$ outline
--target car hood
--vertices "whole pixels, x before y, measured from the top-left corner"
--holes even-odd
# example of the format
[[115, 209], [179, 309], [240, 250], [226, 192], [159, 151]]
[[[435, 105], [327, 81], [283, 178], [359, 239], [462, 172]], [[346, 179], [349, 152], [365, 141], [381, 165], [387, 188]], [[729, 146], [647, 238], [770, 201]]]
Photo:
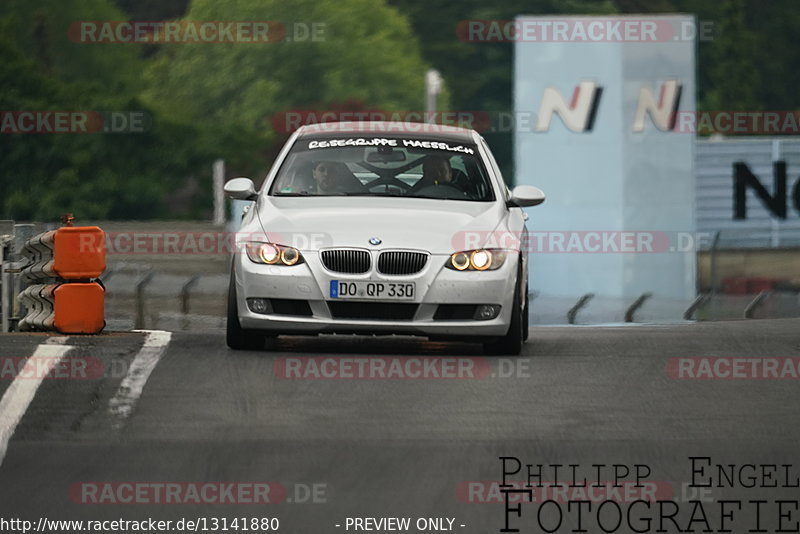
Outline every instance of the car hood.
[[[503, 223], [507, 211], [501, 202], [452, 201], [433, 199], [362, 197], [262, 197], [258, 204], [258, 216], [263, 230], [270, 241], [295, 247], [307, 252], [327, 247], [351, 247], [373, 249], [416, 249], [428, 251], [434, 254], [447, 254], [464, 249], [464, 244], [475, 244], [477, 240], [482, 240]], [[381, 240], [380, 245], [370, 245], [371, 237]]]

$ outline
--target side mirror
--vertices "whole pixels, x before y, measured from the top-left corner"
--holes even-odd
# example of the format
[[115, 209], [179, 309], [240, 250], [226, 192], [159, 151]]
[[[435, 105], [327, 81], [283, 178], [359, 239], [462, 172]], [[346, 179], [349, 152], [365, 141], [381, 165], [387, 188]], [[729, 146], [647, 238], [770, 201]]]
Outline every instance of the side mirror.
[[239, 200], [255, 200], [257, 193], [253, 182], [251, 179], [244, 177], [230, 179], [224, 186], [224, 192], [229, 198]]
[[536, 187], [528, 185], [518, 185], [512, 191], [512, 196], [507, 202], [507, 206], [512, 207], [530, 207], [538, 205], [545, 201], [545, 195], [543, 191]]

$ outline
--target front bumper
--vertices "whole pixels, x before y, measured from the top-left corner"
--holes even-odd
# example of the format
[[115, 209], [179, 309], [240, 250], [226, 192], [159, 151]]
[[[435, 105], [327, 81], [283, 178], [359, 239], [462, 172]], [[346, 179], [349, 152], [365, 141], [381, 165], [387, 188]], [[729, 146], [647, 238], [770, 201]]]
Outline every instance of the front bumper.
[[[322, 264], [317, 253], [304, 251], [304, 263], [291, 267], [257, 264], [251, 261], [243, 254], [237, 254], [234, 260], [235, 283], [239, 321], [243, 328], [269, 331], [274, 334], [309, 334], [332, 333], [355, 334], [402, 334], [441, 337], [478, 338], [505, 335], [509, 327], [519, 258], [510, 254], [500, 269], [494, 271], [472, 272], [458, 272], [443, 267], [450, 255], [431, 255], [422, 271], [409, 276], [387, 276], [373, 271], [357, 275], [330, 272]], [[390, 282], [414, 282], [417, 286], [414, 300], [401, 301], [347, 300], [347, 302], [364, 302], [364, 317], [344, 318], [336, 311], [341, 309], [336, 303], [344, 300], [329, 298], [330, 280]], [[249, 309], [246, 302], [247, 298], [256, 298], [298, 300], [307, 302], [306, 315], [295, 315], [284, 313], [255, 313]], [[495, 319], [479, 320], [465, 318], [442, 318], [439, 306], [452, 304], [501, 305], [500, 313]], [[370, 306], [389, 306], [402, 303], [411, 312], [407, 318], [367, 319]]]

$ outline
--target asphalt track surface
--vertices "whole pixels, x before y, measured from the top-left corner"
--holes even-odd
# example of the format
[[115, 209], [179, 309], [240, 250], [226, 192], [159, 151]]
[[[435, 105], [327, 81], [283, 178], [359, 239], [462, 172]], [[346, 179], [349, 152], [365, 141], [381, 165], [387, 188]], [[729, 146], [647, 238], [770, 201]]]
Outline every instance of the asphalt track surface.
[[[676, 378], [676, 358], [746, 358], [747, 362], [800, 357], [800, 319], [787, 319], [652, 326], [588, 327], [535, 327], [521, 357], [483, 357], [479, 345], [438, 343], [412, 338], [369, 338], [359, 337], [281, 338], [263, 351], [228, 351], [221, 332], [155, 333], [124, 332], [54, 340], [43, 334], [0, 335], [0, 356], [6, 368], [0, 383], [4, 412], [0, 414], [0, 440], [6, 431], [7, 451], [0, 445], [0, 519], [51, 520], [204, 520], [209, 532], [214, 518], [278, 518], [280, 533], [354, 532], [346, 518], [409, 517], [409, 532], [440, 531], [448, 527], [416, 529], [417, 518], [451, 518], [453, 532], [498, 532], [504, 525], [504, 506], [495, 493], [502, 474], [501, 456], [519, 457], [522, 464], [577, 464], [579, 476], [594, 477], [593, 464], [646, 465], [660, 495], [685, 503], [694, 493], [682, 487], [692, 479], [690, 457], [710, 457], [713, 464], [791, 464], [794, 475], [800, 471], [800, 381], [796, 376], [698, 379]], [[701, 499], [799, 499], [800, 488], [744, 488], [740, 486], [708, 489]], [[45, 360], [63, 349], [40, 349], [42, 344], [64, 347], [58, 369], [43, 379], [9, 375], [9, 360], [18, 370], [35, 358]], [[261, 488], [221, 502], [210, 493], [198, 501], [188, 490], [210, 484]], [[538, 504], [529, 503], [513, 521], [522, 532], [542, 532], [536, 516]], [[173, 503], [158, 493], [158, 484], [173, 484]], [[734, 523], [743, 532], [753, 513], [741, 512]], [[777, 513], [764, 513], [763, 526], [777, 529]], [[559, 533], [575, 528], [573, 515], [565, 518]], [[614, 478], [610, 466], [598, 476], [603, 482]], [[15, 409], [21, 413], [16, 425], [9, 423]], [[19, 400], [33, 389], [29, 404]], [[543, 481], [554, 479], [546, 467]], [[508, 478], [524, 481], [524, 472]], [[601, 532], [588, 521], [588, 532]], [[623, 524], [615, 532], [632, 531]]]

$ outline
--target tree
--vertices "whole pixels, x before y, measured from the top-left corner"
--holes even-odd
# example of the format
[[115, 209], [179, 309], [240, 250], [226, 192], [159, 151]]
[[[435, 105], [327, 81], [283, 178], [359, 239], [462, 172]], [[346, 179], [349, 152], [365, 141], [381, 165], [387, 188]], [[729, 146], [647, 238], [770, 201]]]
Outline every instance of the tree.
[[800, 23], [800, 4], [793, 0], [774, 0], [767, 2], [756, 0], [728, 0], [724, 2], [709, 2], [705, 0], [659, 0], [655, 2], [640, 0], [614, 0], [622, 12], [679, 12], [695, 14], [699, 23], [710, 23], [713, 30], [711, 39], [699, 41], [697, 62], [698, 110], [796, 110], [800, 105], [800, 97], [796, 89], [800, 81], [800, 71], [790, 67], [800, 62], [800, 37], [796, 29]]
[[118, 7], [127, 13], [131, 20], [142, 21], [157, 21], [180, 18], [184, 15], [189, 4], [189, 0], [115, 0]]
[[719, 110], [755, 110], [760, 108], [762, 103], [758, 101], [760, 81], [759, 71], [756, 67], [756, 35], [747, 25], [744, 0], [730, 0], [722, 3], [719, 21], [719, 29], [712, 46], [707, 67], [711, 80], [711, 86], [704, 94], [701, 104], [704, 109]]
[[[425, 59], [441, 72], [451, 95], [452, 109], [486, 113], [493, 117], [499, 113], [511, 113], [513, 106], [513, 42], [471, 42], [458, 33], [459, 24], [471, 20], [512, 20], [521, 15], [564, 14], [609, 14], [615, 12], [611, 0], [571, 0], [566, 2], [557, 0], [498, 0], [488, 3], [484, 0], [463, 0], [456, 2], [437, 0], [422, 2], [415, 0], [390, 0], [391, 4], [410, 17], [415, 31], [419, 36]], [[513, 176], [513, 132], [503, 131], [482, 133], [490, 145], [507, 180]]]
[[125, 21], [125, 15], [108, 0], [61, 0], [49, 2], [31, 2], [27, 0], [4, 0], [0, 5], [0, 17], [13, 15], [16, 21], [9, 29], [9, 34], [22, 50], [35, 59], [42, 69], [64, 81], [80, 83], [83, 87], [83, 92], [110, 95], [133, 88], [140, 79], [138, 74], [141, 70], [137, 63], [140, 52], [135, 45], [114, 43], [85, 43], [79, 41], [80, 33], [69, 30], [82, 21]]
[[[202, 163], [202, 148], [192, 127], [174, 125], [169, 119], [150, 120], [150, 127], [143, 132], [126, 134], [100, 133], [3, 133], [0, 138], [0, 216], [21, 219], [56, 220], [61, 213], [72, 210], [79, 219], [100, 218], [128, 219], [167, 216], [165, 200], [168, 194]], [[62, 50], [67, 33], [44, 33], [53, 36], [53, 46], [22, 48], [26, 38], [19, 37], [35, 26], [37, 20], [51, 20], [51, 13], [46, 10], [31, 12], [23, 5], [19, 10], [0, 19], [0, 54], [4, 59], [0, 66], [0, 107], [6, 117], [15, 112], [77, 111], [88, 112], [113, 111], [118, 113], [133, 112], [152, 118], [152, 113], [135, 97], [136, 89], [123, 80], [128, 69], [135, 71], [138, 60], [135, 54], [122, 54], [110, 72], [104, 72], [89, 80], [80, 79], [62, 63], [51, 63], [43, 53], [51, 50], [61, 61], [72, 62], [78, 72], [110, 67], [101, 54], [78, 54], [82, 49], [75, 49], [73, 56]], [[105, 85], [96, 81], [107, 76], [117, 81]], [[40, 36], [34, 43], [50, 42], [49, 37]]]
[[[756, 2], [751, 0], [747, 3], [745, 12], [746, 20], [750, 22], [753, 37], [752, 42], [754, 58], [750, 64], [758, 71], [756, 91], [756, 101], [762, 110], [800, 110], [800, 94], [797, 89], [800, 84], [800, 69], [795, 68], [800, 62], [800, 35], [797, 30], [800, 25], [800, 4], [793, 0], [772, 0], [768, 2]], [[719, 84], [730, 80], [728, 73], [722, 73], [725, 78], [720, 79]], [[750, 73], [743, 73], [746, 77]]]
[[[144, 94], [147, 103], [162, 113], [169, 113], [182, 121], [198, 125], [217, 141], [217, 151], [236, 167], [249, 172], [262, 169], [264, 165], [253, 156], [269, 154], [269, 148], [284, 138], [273, 128], [271, 117], [288, 110], [313, 107], [322, 110], [348, 102], [356, 102], [371, 109], [397, 110], [420, 109], [422, 105], [425, 64], [421, 59], [416, 40], [406, 20], [395, 10], [372, 0], [342, 0], [335, 2], [264, 0], [242, 0], [236, 3], [213, 0], [196, 0], [185, 17], [186, 21], [278, 21], [285, 26], [289, 39], [270, 43], [165, 44], [146, 73], [147, 89]], [[295, 24], [307, 25], [313, 23], [324, 29], [321, 40], [296, 40]]]

